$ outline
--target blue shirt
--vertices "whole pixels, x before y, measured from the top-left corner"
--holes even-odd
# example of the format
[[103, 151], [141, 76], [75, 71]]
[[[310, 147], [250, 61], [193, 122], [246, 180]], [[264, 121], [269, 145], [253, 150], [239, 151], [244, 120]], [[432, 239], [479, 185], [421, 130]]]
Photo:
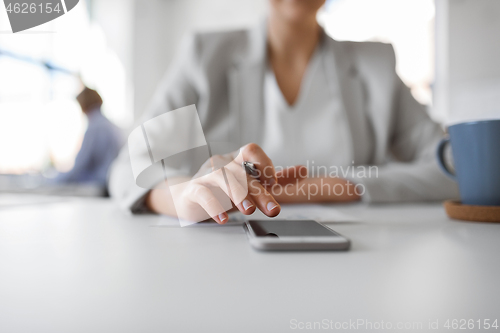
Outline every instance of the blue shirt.
[[73, 169], [66, 173], [59, 174], [54, 180], [58, 183], [93, 183], [99, 185], [106, 186], [108, 169], [113, 161], [117, 156], [123, 144], [123, 139], [119, 129], [108, 120], [101, 112], [99, 108], [90, 111], [87, 115], [88, 119], [88, 127], [85, 133], [81, 148], [76, 157]]

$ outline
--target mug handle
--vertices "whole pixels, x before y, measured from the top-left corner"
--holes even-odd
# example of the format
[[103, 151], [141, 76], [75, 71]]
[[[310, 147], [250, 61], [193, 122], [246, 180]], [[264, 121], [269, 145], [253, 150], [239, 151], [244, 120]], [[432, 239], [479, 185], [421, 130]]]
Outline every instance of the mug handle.
[[444, 160], [444, 151], [446, 147], [450, 142], [450, 138], [448, 137], [444, 137], [440, 142], [437, 147], [436, 154], [438, 162], [438, 164], [444, 173], [448, 175], [452, 179], [456, 180], [456, 175], [449, 170]]

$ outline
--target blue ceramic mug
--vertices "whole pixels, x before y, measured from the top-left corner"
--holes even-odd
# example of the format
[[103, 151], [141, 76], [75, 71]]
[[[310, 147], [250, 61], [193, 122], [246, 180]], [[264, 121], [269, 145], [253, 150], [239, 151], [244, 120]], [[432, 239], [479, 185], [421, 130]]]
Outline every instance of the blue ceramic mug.
[[[462, 203], [468, 205], [477, 205], [500, 206], [500, 120], [486, 120], [481, 121], [461, 123], [453, 125], [448, 128], [449, 136], [440, 142], [437, 149], [437, 156], [439, 164], [443, 171], [458, 182], [459, 189]], [[450, 171], [444, 160], [444, 150], [448, 143], [451, 143], [455, 172]]]

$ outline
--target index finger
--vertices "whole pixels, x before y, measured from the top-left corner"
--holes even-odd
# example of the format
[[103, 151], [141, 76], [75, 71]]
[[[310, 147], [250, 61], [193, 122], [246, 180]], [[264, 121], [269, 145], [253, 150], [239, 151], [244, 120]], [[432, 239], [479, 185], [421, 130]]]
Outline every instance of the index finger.
[[266, 186], [271, 186], [277, 183], [276, 171], [272, 162], [270, 158], [265, 153], [260, 146], [254, 143], [250, 143], [240, 149], [240, 152], [234, 161], [239, 164], [243, 163], [245, 161], [249, 161], [254, 163], [259, 172], [259, 179], [262, 184]]

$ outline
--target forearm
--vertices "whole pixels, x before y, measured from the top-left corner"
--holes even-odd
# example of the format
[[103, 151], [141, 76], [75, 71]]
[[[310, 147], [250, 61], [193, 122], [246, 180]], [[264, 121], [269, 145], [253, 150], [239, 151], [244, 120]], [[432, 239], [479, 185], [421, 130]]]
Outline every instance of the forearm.
[[153, 189], [147, 194], [146, 198], [145, 203], [148, 209], [155, 213], [173, 216], [177, 216], [173, 200], [169, 191], [164, 189]]
[[[163, 188], [159, 188], [153, 189], [146, 195], [145, 201], [146, 207], [154, 213], [172, 216], [177, 216], [177, 214], [171, 192], [169, 186], [168, 181], [162, 183]], [[180, 179], [175, 181], [175, 183], [179, 183], [183, 181], [190, 181], [189, 177], [184, 179]]]
[[321, 177], [317, 178], [306, 178], [297, 183], [279, 187], [275, 187], [270, 191], [279, 203], [304, 203], [337, 202], [344, 202], [359, 201], [361, 198], [359, 194], [360, 190], [356, 188], [356, 184], [350, 181], [340, 178]]
[[411, 163], [391, 163], [378, 167], [376, 172], [369, 177], [351, 179], [362, 186], [364, 201], [372, 203], [401, 202], [438, 201], [449, 199], [453, 199], [458, 197], [458, 188], [455, 182], [442, 173], [434, 160]]

